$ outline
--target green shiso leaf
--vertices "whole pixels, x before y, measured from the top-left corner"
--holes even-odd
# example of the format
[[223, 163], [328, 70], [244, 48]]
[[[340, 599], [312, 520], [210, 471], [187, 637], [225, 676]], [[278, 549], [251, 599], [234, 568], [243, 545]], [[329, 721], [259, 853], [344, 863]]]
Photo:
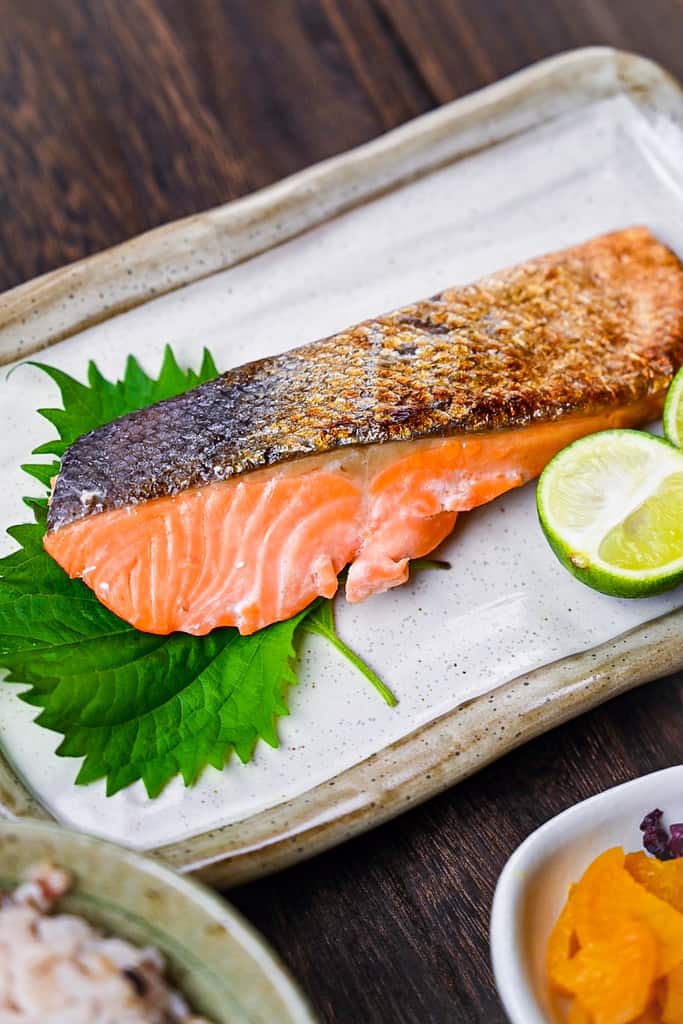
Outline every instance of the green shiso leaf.
[[[109, 796], [141, 779], [152, 798], [176, 775], [181, 775], [186, 785], [193, 784], [207, 764], [220, 770], [234, 751], [243, 762], [249, 762], [259, 738], [277, 747], [276, 718], [287, 714], [287, 688], [295, 682], [295, 650], [303, 629], [323, 636], [354, 664], [391, 705], [396, 700], [373, 671], [337, 637], [330, 601], [318, 600], [297, 616], [243, 638], [235, 628], [219, 628], [203, 638], [177, 633], [163, 637], [140, 632], [107, 610], [80, 580], [70, 580], [43, 549], [48, 501], [44, 498], [25, 498], [35, 521], [11, 527], [8, 532], [20, 547], [0, 561], [0, 667], [6, 670], [5, 682], [30, 685], [20, 698], [40, 710], [35, 722], [64, 736], [57, 754], [84, 759], [76, 782], [85, 784], [104, 778]], [[24, 470], [48, 491], [64, 451], [78, 437], [122, 415], [183, 392], [218, 375], [212, 356], [205, 350], [199, 372], [181, 370], [171, 349], [167, 346], [158, 378], [149, 377], [132, 356], [128, 359], [122, 381], [109, 382], [91, 362], [86, 385], [52, 367], [35, 363], [59, 386], [63, 407], [39, 410], [56, 429], [59, 437], [40, 446], [34, 453], [56, 456], [52, 461], [25, 465]]]

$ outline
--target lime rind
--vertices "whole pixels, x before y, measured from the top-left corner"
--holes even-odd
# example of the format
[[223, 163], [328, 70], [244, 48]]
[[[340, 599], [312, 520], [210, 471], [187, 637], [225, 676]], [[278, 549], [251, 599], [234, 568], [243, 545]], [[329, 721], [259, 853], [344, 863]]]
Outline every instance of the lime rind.
[[[556, 556], [573, 575], [594, 589], [613, 596], [628, 597], [648, 596], [670, 589], [683, 581], [683, 542], [680, 525], [683, 514], [680, 496], [683, 483], [683, 454], [665, 439], [635, 430], [614, 429], [591, 435], [574, 442], [554, 457], [540, 476], [537, 492], [537, 507], [541, 526]], [[649, 548], [652, 564], [647, 565]]]
[[675, 376], [668, 390], [663, 411], [663, 428], [666, 439], [679, 448], [683, 448], [683, 368], [681, 368]]

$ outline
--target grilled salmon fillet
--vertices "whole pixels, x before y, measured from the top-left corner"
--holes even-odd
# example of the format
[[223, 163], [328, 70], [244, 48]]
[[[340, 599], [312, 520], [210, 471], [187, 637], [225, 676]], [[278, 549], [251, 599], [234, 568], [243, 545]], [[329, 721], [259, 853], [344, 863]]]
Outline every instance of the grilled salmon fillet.
[[431, 552], [452, 529], [458, 512], [474, 508], [535, 477], [556, 452], [577, 437], [608, 427], [640, 425], [659, 416], [666, 389], [683, 356], [683, 272], [679, 260], [645, 228], [635, 227], [603, 236], [446, 291], [323, 340], [234, 369], [188, 393], [124, 417], [79, 439], [65, 453], [50, 503], [45, 548], [72, 577], [80, 576], [112, 611], [141, 630], [163, 634], [178, 630], [201, 635], [220, 625], [235, 626], [245, 634], [294, 615], [318, 595], [333, 596], [339, 571], [348, 564], [346, 597], [353, 602], [406, 581], [409, 559]]

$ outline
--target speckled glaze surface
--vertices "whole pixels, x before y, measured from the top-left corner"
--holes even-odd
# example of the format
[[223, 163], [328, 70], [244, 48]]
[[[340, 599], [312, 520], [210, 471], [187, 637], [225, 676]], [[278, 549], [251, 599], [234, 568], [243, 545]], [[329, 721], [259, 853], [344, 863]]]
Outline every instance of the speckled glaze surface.
[[[0, 303], [0, 349], [8, 360], [45, 342], [73, 334], [50, 349], [49, 361], [79, 377], [93, 356], [107, 376], [120, 373], [129, 350], [153, 371], [168, 340], [182, 361], [196, 365], [201, 345], [210, 346], [220, 366], [232, 366], [331, 334], [384, 310], [613, 229], [643, 222], [680, 255], [683, 251], [683, 100], [675, 83], [648, 61], [602, 49], [581, 51], [551, 60], [405, 126], [381, 139], [229, 207], [160, 230], [9, 294]], [[451, 573], [423, 573], [405, 586], [355, 607], [338, 602], [339, 631], [393, 687], [401, 702], [388, 709], [318, 637], [306, 641], [301, 653], [300, 685], [290, 692], [291, 717], [281, 722], [279, 751], [259, 746], [254, 764], [207, 771], [193, 791], [176, 781], [152, 803], [137, 785], [107, 801], [101, 786], [73, 787], [77, 763], [53, 756], [59, 737], [31, 725], [33, 710], [19, 701], [13, 688], [0, 686], [0, 804], [17, 817], [41, 813], [142, 849], [217, 883], [238, 882], [311, 855], [437, 792], [527, 739], [630, 687], [675, 670], [683, 663], [681, 591], [632, 603], [606, 598], [585, 588], [563, 571], [541, 538], [530, 484], [461, 519], [440, 554], [454, 564]], [[0, 496], [0, 522], [20, 521], [26, 481], [18, 468], [31, 446], [45, 440], [45, 424], [27, 411], [52, 403], [56, 395], [40, 374], [27, 366], [0, 383], [0, 401], [11, 441], [0, 453], [7, 493]], [[23, 333], [17, 319], [20, 307], [27, 318]], [[128, 313], [111, 314], [153, 297]]]
[[14, 888], [33, 864], [46, 860], [65, 867], [75, 875], [75, 889], [60, 902], [60, 910], [81, 915], [106, 933], [126, 938], [138, 945], [153, 945], [163, 952], [174, 981], [196, 1010], [219, 1024], [313, 1024], [313, 1016], [285, 970], [255, 931], [225, 902], [195, 882], [178, 875], [159, 864], [94, 838], [67, 831], [55, 825], [35, 822], [0, 822], [0, 888]]

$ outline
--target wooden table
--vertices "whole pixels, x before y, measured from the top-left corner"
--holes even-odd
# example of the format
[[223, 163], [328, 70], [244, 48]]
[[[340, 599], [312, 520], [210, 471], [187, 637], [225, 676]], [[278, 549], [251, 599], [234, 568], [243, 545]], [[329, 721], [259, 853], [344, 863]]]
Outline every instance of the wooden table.
[[[228, 200], [372, 137], [422, 112], [558, 51], [585, 44], [607, 43], [649, 55], [683, 78], [683, 6], [676, 0], [368, 0], [0, 0], [0, 288], [5, 288], [176, 217]], [[270, 940], [305, 988], [322, 1021], [352, 1024], [407, 1022], [504, 1022], [488, 963], [488, 917], [495, 880], [511, 851], [535, 826], [576, 801], [629, 778], [680, 761], [683, 732], [683, 675], [632, 692], [524, 747], [455, 789], [360, 839], [278, 876], [231, 893], [236, 904]]]

